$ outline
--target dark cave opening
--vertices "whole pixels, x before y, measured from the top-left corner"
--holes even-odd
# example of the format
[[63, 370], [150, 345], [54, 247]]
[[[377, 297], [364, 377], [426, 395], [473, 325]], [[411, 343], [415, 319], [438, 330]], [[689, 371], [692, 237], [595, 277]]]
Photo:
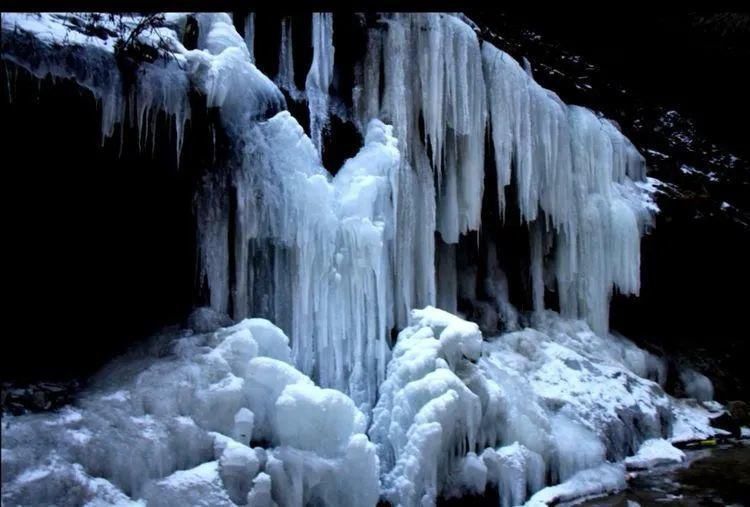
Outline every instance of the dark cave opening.
[[102, 144], [100, 130], [100, 111], [93, 96], [68, 80], [39, 80], [11, 64], [3, 64], [0, 78], [4, 84], [2, 95], [2, 132], [6, 185], [6, 223], [12, 239], [7, 250], [11, 261], [6, 263], [7, 295], [22, 302], [13, 319], [3, 346], [2, 379], [26, 381], [79, 379], [94, 372], [108, 359], [124, 351], [129, 344], [183, 318], [196, 301], [193, 286], [196, 275], [194, 224], [192, 203], [195, 178], [215, 154], [206, 108], [194, 107], [192, 120], [187, 125], [181, 163], [177, 167], [174, 130], [163, 115], [159, 115], [155, 145], [138, 149], [136, 130], [128, 126], [122, 134], [119, 130]]

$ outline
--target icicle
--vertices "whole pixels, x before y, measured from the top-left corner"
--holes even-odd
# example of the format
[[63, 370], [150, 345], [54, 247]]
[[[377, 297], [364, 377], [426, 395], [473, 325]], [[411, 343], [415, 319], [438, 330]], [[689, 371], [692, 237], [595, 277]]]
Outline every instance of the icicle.
[[[585, 108], [565, 105], [555, 94], [540, 87], [526, 71], [505, 53], [485, 42], [482, 48], [500, 200], [500, 213], [504, 208], [504, 187], [511, 182], [511, 164], [515, 167], [519, 210], [522, 218], [529, 223], [532, 234], [531, 262], [534, 308], [543, 310], [544, 272], [556, 278], [561, 311], [564, 316], [587, 319], [597, 333], [607, 333], [609, 301], [614, 287], [625, 293], [638, 293], [640, 235], [649, 216], [648, 199], [634, 196], [632, 179], [641, 180], [645, 174], [643, 158], [612, 122], [600, 118]], [[544, 245], [552, 245], [556, 247], [555, 266], [544, 269]]]
[[254, 48], [255, 28], [255, 12], [249, 12], [245, 20], [244, 35], [244, 39], [249, 55], [251, 63], [255, 64]]
[[380, 99], [380, 87], [382, 76], [380, 75], [382, 56], [382, 35], [380, 30], [368, 30], [368, 46], [363, 68], [362, 99], [361, 110], [358, 115], [360, 123], [360, 129], [363, 133], [370, 120], [378, 117], [381, 108]]
[[[435, 303], [434, 240], [433, 231], [439, 231], [444, 241], [456, 244], [460, 234], [480, 228], [484, 172], [484, 139], [487, 115], [481, 53], [475, 31], [456, 17], [442, 14], [390, 14], [383, 17], [386, 30], [370, 29], [362, 87], [361, 118], [377, 116], [394, 124], [403, 158], [394, 189], [396, 211], [394, 277], [395, 324], [400, 327], [406, 324], [409, 308]], [[424, 121], [424, 137], [419, 132], [420, 116]], [[420, 190], [416, 195], [412, 190], [418, 181]], [[383, 76], [379, 71], [382, 57]]]
[[529, 77], [533, 79], [533, 75], [532, 68], [530, 61], [525, 57], [522, 57], [523, 68], [526, 73], [527, 73]]
[[540, 224], [537, 220], [531, 227], [530, 234], [530, 274], [531, 280], [533, 308], [535, 312], [541, 312], [544, 308], [544, 292], [543, 269], [543, 257], [542, 238], [543, 232]]
[[288, 93], [295, 100], [302, 100], [302, 94], [296, 87], [294, 74], [293, 51], [292, 26], [290, 18], [283, 18], [281, 22], [281, 35], [278, 71], [275, 81], [277, 85]]
[[329, 99], [328, 92], [332, 79], [334, 58], [333, 35], [333, 19], [331, 13], [313, 13], [312, 37], [313, 59], [306, 81], [306, 92], [310, 114], [310, 136], [319, 152], [322, 153], [322, 133], [328, 123], [328, 105]]
[[216, 174], [204, 180], [203, 186], [196, 202], [197, 232], [197, 241], [201, 266], [201, 279], [206, 281], [207, 287], [210, 293], [210, 306], [223, 314], [228, 312], [229, 294], [229, 257], [228, 230], [229, 212], [225, 184]]

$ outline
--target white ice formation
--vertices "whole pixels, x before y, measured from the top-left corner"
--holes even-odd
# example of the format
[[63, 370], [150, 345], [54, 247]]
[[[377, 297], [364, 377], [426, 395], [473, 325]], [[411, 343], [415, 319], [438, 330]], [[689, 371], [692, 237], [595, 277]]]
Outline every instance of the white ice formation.
[[545, 485], [548, 477], [554, 483], [567, 481], [583, 470], [618, 461], [637, 451], [643, 441], [671, 435], [672, 418], [671, 401], [655, 381], [659, 371], [649, 368], [648, 354], [626, 340], [614, 337], [598, 338], [585, 323], [561, 319], [551, 311], [539, 315], [534, 329], [529, 328], [484, 341], [477, 326], [432, 307], [412, 311], [412, 324], [399, 335], [368, 433], [377, 445], [383, 479], [383, 494], [392, 504], [413, 505], [435, 504], [437, 497], [483, 492], [488, 485], [499, 487], [502, 505], [517, 505]]
[[374, 447], [364, 434], [366, 418], [341, 391], [320, 388], [291, 365], [288, 339], [279, 328], [264, 319], [247, 319], [233, 326], [205, 334], [160, 337], [146, 349], [107, 367], [77, 404], [58, 413], [3, 417], [2, 456], [4, 505], [28, 504], [89, 505], [145, 503], [156, 506], [191, 505], [260, 505], [297, 506], [311, 504], [348, 506], [373, 506], [378, 500], [378, 463]]
[[[139, 33], [138, 42], [160, 48], [161, 59], [141, 65], [126, 95], [112, 37], [96, 38], [68, 28], [90, 22], [75, 14], [3, 14], [3, 58], [39, 77], [72, 78], [102, 102], [102, 137], [112, 136], [118, 123], [130, 120], [145, 141], [155, 142], [157, 113], [164, 112], [175, 124], [177, 159], [191, 110], [189, 92], [196, 91], [215, 109], [231, 146], [218, 166], [207, 168], [195, 200], [200, 277], [211, 307], [241, 323], [207, 334], [215, 318], [197, 317], [196, 329], [207, 333], [175, 338], [139, 358], [124, 360], [107, 370], [75, 406], [58, 413], [3, 418], [3, 503], [11, 505], [29, 498], [68, 505], [139, 502], [157, 505], [375, 505], [380, 497], [403, 506], [434, 505], [437, 499], [498, 488], [502, 505], [559, 501], [623, 487], [623, 460], [651, 439], [668, 437], [674, 442], [711, 435], [708, 412], [696, 402], [676, 402], [660, 390], [666, 373], [660, 360], [607, 330], [611, 292], [639, 293], [640, 241], [655, 209], [642, 157], [615, 124], [582, 107], [569, 106], [539, 84], [510, 56], [479, 38], [464, 16], [390, 13], [367, 30], [367, 47], [354, 85], [352, 117], [363, 136], [363, 147], [332, 176], [321, 164], [336, 72], [332, 14], [313, 15], [312, 58], [304, 92], [295, 87], [291, 22], [282, 20], [278, 75], [273, 82], [253, 64], [263, 41], [256, 40], [255, 15], [248, 16], [243, 39], [227, 14], [197, 14], [198, 48], [187, 50], [180, 40], [188, 14], [167, 14], [163, 25]], [[508, 278], [497, 263], [507, 245], [488, 237], [486, 269], [459, 264], [459, 241], [482, 228], [484, 180], [495, 181], [499, 216], [517, 215], [528, 232], [529, 270], [533, 316], [520, 315], [509, 299]], [[456, 317], [459, 298], [475, 301], [478, 286], [491, 296], [476, 303], [484, 327], [512, 330], [496, 338], [483, 337], [477, 324]], [[295, 100], [306, 99], [310, 113], [309, 136], [287, 110], [282, 90]], [[694, 375], [682, 381], [697, 398], [709, 398], [705, 383]], [[545, 291], [557, 293], [562, 316], [545, 309]], [[124, 16], [124, 29], [131, 34], [142, 18]], [[99, 22], [113, 32], [122, 28], [105, 17]], [[402, 330], [391, 352], [391, 330]]]

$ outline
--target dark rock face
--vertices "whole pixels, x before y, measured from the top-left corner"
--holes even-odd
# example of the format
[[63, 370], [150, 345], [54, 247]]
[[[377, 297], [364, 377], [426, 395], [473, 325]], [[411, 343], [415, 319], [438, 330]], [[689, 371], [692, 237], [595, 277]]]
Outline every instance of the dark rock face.
[[750, 404], [740, 400], [735, 400], [728, 402], [727, 407], [729, 413], [739, 426], [746, 426], [750, 427]]
[[0, 386], [0, 411], [10, 413], [14, 415], [19, 415], [31, 412], [54, 410], [71, 403], [74, 399], [79, 387], [76, 381], [68, 382], [41, 382], [29, 384], [17, 384], [5, 382]]
[[[101, 115], [92, 96], [70, 81], [37, 81], [12, 64], [2, 64], [0, 80], [10, 86], [2, 86], [2, 142], [6, 192], [13, 196], [4, 202], [8, 237], [6, 295], [13, 298], [16, 310], [5, 328], [6, 338], [2, 346], [2, 380], [35, 381], [81, 378], [97, 370], [108, 359], [124, 351], [135, 337], [147, 336], [162, 326], [180, 321], [198, 301], [194, 300], [195, 258], [192, 189], [200, 171], [212, 158], [213, 143], [208, 126], [211, 120], [205, 109], [193, 108], [193, 119], [188, 125], [180, 168], [176, 164], [174, 141], [166, 135], [151, 149], [138, 150], [136, 131], [127, 128], [121, 150], [119, 131], [102, 145], [99, 128]], [[167, 133], [166, 123], [158, 128]]]
[[741, 438], [741, 428], [737, 421], [727, 412], [724, 412], [718, 416], [711, 419], [711, 424], [714, 428], [718, 428], [729, 432], [733, 438]]
[[191, 312], [186, 321], [186, 327], [199, 334], [208, 333], [215, 331], [220, 328], [228, 326], [232, 324], [231, 318], [214, 310], [209, 307], [200, 307]]

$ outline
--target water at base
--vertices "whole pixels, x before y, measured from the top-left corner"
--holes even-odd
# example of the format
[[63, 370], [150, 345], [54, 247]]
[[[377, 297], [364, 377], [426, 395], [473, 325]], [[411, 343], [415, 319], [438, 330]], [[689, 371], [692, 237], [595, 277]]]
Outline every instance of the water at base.
[[741, 506], [750, 505], [750, 441], [744, 440], [696, 450], [686, 450], [688, 464], [656, 469], [640, 473], [630, 481], [626, 490], [616, 495], [590, 500], [576, 505], [585, 506], [617, 507], [686, 506]]

